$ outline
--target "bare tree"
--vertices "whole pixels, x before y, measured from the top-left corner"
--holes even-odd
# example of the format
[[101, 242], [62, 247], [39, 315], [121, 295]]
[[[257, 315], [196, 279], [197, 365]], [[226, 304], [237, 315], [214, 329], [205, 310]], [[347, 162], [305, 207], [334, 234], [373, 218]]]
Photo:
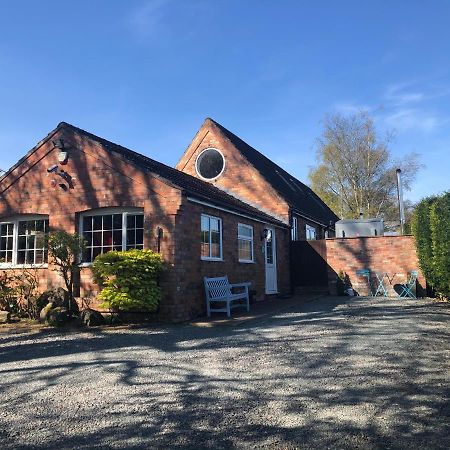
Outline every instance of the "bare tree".
[[318, 165], [310, 171], [309, 176], [312, 189], [342, 218], [357, 218], [361, 212], [367, 217], [384, 217], [389, 221], [398, 217], [396, 181], [396, 169], [401, 167], [403, 176], [404, 190], [409, 189], [420, 167], [417, 155], [413, 153], [405, 156], [400, 162], [392, 158], [389, 148], [390, 136], [382, 138], [376, 132], [372, 118], [365, 111], [348, 116], [337, 114], [328, 116], [324, 122], [324, 129], [321, 137], [318, 142], [317, 159]]

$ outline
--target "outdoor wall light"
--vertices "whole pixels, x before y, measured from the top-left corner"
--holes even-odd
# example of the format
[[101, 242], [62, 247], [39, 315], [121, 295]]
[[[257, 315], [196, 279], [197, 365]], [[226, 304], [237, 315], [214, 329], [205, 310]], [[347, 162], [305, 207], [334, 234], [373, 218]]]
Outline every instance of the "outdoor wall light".
[[157, 240], [157, 252], [160, 253], [161, 251], [161, 241], [163, 237], [164, 233], [163, 228], [162, 228], [159, 226], [157, 226], [155, 232]]
[[55, 148], [59, 149], [58, 158], [59, 163], [62, 164], [66, 164], [68, 160], [69, 154], [66, 148], [65, 147], [64, 140], [62, 139], [57, 139], [52, 141], [54, 148]]
[[157, 238], [163, 238], [164, 232], [163, 228], [158, 226], [155, 233]]
[[261, 240], [270, 240], [272, 236], [272, 233], [270, 229], [264, 229], [262, 234], [261, 236]]

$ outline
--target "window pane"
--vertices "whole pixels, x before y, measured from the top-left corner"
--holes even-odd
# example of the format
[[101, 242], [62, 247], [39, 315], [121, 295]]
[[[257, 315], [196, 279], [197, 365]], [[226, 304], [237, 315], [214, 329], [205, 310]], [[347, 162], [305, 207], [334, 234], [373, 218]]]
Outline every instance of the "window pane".
[[122, 214], [114, 214], [113, 217], [113, 223], [114, 229], [122, 229]]
[[103, 229], [106, 230], [112, 230], [112, 222], [113, 220], [112, 215], [105, 215], [107, 216], [103, 216]]
[[88, 231], [92, 230], [92, 216], [88, 216], [83, 218], [83, 231]]
[[18, 250], [25, 250], [26, 248], [26, 236], [19, 236], [18, 241]]
[[26, 255], [26, 264], [33, 264], [34, 262], [35, 251], [32, 248], [31, 250], [27, 250]]
[[209, 243], [202, 243], [201, 246], [201, 256], [204, 257], [210, 257], [210, 247]]
[[221, 254], [220, 249], [220, 233], [216, 231], [211, 231], [211, 257], [220, 258]]
[[98, 248], [93, 248], [92, 251], [92, 260], [95, 260], [96, 256], [97, 256], [102, 253], [100, 248], [96, 247]]
[[92, 246], [93, 233], [91, 232], [84, 232], [83, 235], [86, 241], [86, 245], [88, 246]]
[[101, 230], [102, 228], [102, 216], [93, 216], [93, 230]]
[[210, 227], [211, 231], [217, 231], [217, 233], [220, 229], [220, 223], [218, 219], [214, 218], [210, 218]]
[[111, 247], [113, 243], [113, 238], [112, 231], [104, 231], [103, 234], [103, 246], [106, 246]]
[[203, 216], [201, 218], [201, 230], [204, 231], [209, 231], [209, 217]]
[[271, 238], [266, 241], [266, 262], [269, 264], [273, 264], [273, 242]]
[[25, 221], [19, 221], [18, 228], [18, 234], [21, 235], [25, 235], [26, 233], [27, 226], [27, 222]]
[[127, 246], [136, 244], [135, 243], [135, 230], [134, 229], [130, 230], [127, 230]]
[[239, 258], [240, 260], [251, 261], [252, 259], [252, 242], [249, 240], [239, 240], [238, 242]]
[[24, 264], [25, 262], [25, 251], [18, 251], [17, 258], [17, 263], [20, 264]]
[[136, 215], [136, 228], [143, 228], [143, 221], [144, 217], [143, 214], [138, 214], [140, 215]]
[[252, 232], [252, 228], [246, 226], [240, 225], [238, 225], [238, 235], [243, 237], [247, 237], [251, 238], [253, 233]]
[[37, 250], [35, 253], [35, 264], [40, 264], [44, 263], [44, 251], [42, 250]]
[[101, 231], [97, 231], [93, 233], [93, 238], [92, 245], [95, 246], [101, 246], [102, 244], [102, 233]]
[[133, 215], [127, 215], [127, 229], [134, 228], [135, 228], [135, 216]]
[[31, 221], [27, 221], [26, 225], [27, 229], [26, 235], [34, 232], [35, 230], [35, 221], [33, 220]]
[[0, 250], [6, 250], [7, 248], [7, 239], [6, 237], [2, 237], [0, 240]]
[[37, 220], [36, 222], [35, 220], [35, 228], [36, 232], [42, 232], [42, 234], [45, 230], [45, 221], [41, 220]]
[[113, 232], [113, 242], [114, 246], [122, 246], [122, 230], [118, 230]]
[[143, 231], [142, 229], [138, 229], [137, 231], [136, 229], [136, 245], [143, 245]]

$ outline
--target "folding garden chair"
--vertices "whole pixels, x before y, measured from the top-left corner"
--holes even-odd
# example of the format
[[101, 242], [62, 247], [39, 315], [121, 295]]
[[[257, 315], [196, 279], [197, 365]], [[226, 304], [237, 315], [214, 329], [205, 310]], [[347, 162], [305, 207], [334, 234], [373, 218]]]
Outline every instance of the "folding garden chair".
[[388, 293], [386, 287], [385, 287], [383, 279], [385, 275], [384, 273], [375, 273], [375, 275], [378, 285], [375, 292], [374, 297], [377, 297], [379, 293], [380, 294], [385, 297], [388, 297]]
[[367, 280], [369, 296], [372, 296], [372, 288], [370, 276], [370, 270], [368, 269], [360, 269], [355, 271], [357, 275], [365, 277]]
[[398, 295], [399, 297], [404, 298], [416, 298], [416, 296], [413, 290], [416, 286], [416, 282], [418, 275], [418, 271], [411, 271], [409, 278], [406, 284], [400, 286], [401, 291]]

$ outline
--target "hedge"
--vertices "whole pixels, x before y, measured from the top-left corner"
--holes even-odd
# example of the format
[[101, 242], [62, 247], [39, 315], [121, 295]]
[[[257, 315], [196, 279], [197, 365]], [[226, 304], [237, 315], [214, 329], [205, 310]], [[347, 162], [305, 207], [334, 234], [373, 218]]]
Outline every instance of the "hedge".
[[438, 295], [450, 298], [450, 191], [440, 196], [430, 197], [423, 200], [418, 204], [415, 210], [412, 221], [412, 230], [415, 237], [418, 256], [421, 269], [428, 283]]
[[100, 306], [117, 311], [143, 311], [153, 312], [157, 310], [161, 295], [161, 291], [157, 283], [158, 277], [163, 269], [163, 261], [161, 255], [150, 250], [138, 250], [134, 249], [123, 252], [119, 251], [113, 251], [97, 256], [93, 263], [92, 268], [96, 281], [102, 289], [98, 298], [104, 302]]

